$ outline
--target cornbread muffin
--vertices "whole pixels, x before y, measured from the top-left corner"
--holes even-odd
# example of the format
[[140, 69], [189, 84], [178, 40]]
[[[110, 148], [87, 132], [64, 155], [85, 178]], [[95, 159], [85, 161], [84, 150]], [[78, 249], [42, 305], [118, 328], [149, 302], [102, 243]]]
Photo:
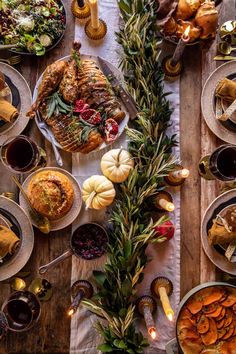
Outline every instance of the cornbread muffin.
[[32, 178], [28, 186], [28, 196], [33, 207], [41, 214], [45, 216], [50, 220], [55, 220], [60, 218], [64, 216], [70, 210], [73, 203], [74, 197], [74, 193], [72, 185], [68, 177], [61, 173], [56, 171], [51, 170], [47, 170], [38, 173]]

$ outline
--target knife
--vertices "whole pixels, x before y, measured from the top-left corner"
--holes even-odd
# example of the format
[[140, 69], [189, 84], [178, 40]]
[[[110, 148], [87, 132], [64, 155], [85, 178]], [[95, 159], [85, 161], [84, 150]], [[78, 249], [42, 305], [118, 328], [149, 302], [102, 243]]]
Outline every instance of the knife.
[[226, 56], [228, 55], [224, 56], [222, 56], [218, 55], [214, 57], [214, 60], [219, 61], [225, 61], [236, 60], [236, 56]]
[[113, 72], [107, 64], [105, 60], [104, 60], [100, 57], [98, 57], [98, 61], [101, 69], [103, 73], [111, 84], [112, 87], [115, 93], [119, 91], [119, 97], [124, 105], [130, 116], [131, 120], [135, 118], [136, 118], [138, 111], [134, 100], [124, 89], [119, 81], [115, 76]]

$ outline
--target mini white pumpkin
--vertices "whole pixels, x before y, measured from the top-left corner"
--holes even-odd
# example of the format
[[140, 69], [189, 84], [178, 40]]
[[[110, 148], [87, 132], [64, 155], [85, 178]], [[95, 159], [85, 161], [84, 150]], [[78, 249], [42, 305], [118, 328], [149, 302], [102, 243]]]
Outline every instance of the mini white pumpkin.
[[101, 160], [101, 169], [103, 174], [114, 183], [121, 183], [125, 181], [128, 177], [131, 170], [133, 169], [134, 165], [134, 160], [133, 160], [131, 155], [130, 154], [127, 150], [119, 149], [113, 149], [104, 154]]
[[86, 205], [86, 208], [97, 209], [101, 209], [109, 205], [113, 202], [116, 192], [112, 182], [108, 180], [105, 176], [99, 175], [93, 175], [84, 181], [82, 188], [82, 197]]

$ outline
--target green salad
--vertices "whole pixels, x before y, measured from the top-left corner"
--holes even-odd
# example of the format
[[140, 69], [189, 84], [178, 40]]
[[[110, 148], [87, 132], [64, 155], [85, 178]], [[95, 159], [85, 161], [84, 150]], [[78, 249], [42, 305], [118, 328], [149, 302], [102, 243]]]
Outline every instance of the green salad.
[[45, 54], [46, 49], [53, 45], [59, 38], [65, 29], [66, 21], [64, 8], [59, 0], [0, 0], [0, 44], [17, 44], [16, 50], [20, 52], [28, 52], [41, 56]]

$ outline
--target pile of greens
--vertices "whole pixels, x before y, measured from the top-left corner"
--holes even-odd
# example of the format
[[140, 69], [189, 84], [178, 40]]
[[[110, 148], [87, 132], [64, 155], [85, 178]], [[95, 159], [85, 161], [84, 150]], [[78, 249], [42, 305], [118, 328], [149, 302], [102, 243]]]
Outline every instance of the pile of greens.
[[47, 48], [53, 45], [62, 35], [65, 29], [65, 23], [66, 21], [64, 8], [59, 0], [0, 0], [0, 44], [17, 44], [16, 50], [20, 52], [27, 52], [35, 54], [38, 56], [44, 55]]

